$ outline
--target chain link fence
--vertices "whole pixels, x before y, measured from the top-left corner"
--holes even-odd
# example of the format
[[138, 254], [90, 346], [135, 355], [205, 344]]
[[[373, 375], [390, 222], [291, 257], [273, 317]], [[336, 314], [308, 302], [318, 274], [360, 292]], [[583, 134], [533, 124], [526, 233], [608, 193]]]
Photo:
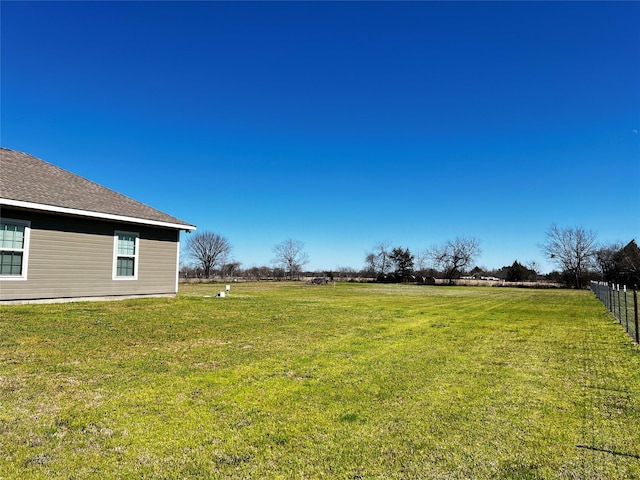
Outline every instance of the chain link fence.
[[639, 314], [638, 309], [638, 294], [637, 290], [629, 290], [623, 285], [609, 284], [605, 282], [596, 282], [592, 281], [590, 287], [595, 295], [607, 308], [615, 317], [621, 325], [636, 343], [640, 344]]

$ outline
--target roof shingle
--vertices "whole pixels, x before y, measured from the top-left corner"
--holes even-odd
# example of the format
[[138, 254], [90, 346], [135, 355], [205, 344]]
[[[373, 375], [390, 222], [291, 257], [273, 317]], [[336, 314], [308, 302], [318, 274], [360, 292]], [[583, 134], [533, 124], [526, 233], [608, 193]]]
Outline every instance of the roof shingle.
[[140, 224], [148, 221], [184, 227], [191, 230], [193, 226], [181, 220], [98, 184], [46, 162], [31, 155], [0, 147], [0, 205], [3, 199], [66, 209], [78, 210], [90, 213], [94, 216], [103, 214], [142, 220]]

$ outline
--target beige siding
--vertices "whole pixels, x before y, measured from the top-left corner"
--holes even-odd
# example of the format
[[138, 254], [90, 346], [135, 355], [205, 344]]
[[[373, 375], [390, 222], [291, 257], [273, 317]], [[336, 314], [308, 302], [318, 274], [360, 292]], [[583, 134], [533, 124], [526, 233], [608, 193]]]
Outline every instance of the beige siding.
[[[16, 219], [31, 220], [29, 257], [27, 279], [20, 281], [0, 280], [0, 300], [19, 300], [87, 297], [176, 294], [177, 243], [180, 233], [176, 230], [153, 228], [53, 215], [38, 214], [16, 211], [9, 212], [3, 209], [2, 216]], [[113, 280], [114, 234], [116, 230], [138, 232], [140, 237], [138, 259], [139, 263], [137, 280]]]

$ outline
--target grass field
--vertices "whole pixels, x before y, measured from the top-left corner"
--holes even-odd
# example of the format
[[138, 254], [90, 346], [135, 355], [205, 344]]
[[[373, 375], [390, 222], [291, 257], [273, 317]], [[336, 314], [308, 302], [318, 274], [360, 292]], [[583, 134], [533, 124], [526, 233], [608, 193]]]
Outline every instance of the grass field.
[[150, 299], [110, 302], [0, 307], [0, 479], [238, 478], [437, 479], [607, 479], [640, 478], [640, 351], [595, 298], [587, 291], [345, 284], [312, 287], [298, 283], [233, 284], [230, 298], [211, 298], [221, 285], [183, 285], [177, 299]]

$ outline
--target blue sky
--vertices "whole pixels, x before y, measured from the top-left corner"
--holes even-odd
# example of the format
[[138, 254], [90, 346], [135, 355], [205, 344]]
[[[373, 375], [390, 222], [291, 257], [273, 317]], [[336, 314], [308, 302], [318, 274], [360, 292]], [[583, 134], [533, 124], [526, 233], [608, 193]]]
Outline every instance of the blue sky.
[[487, 268], [536, 261], [545, 272], [553, 269], [538, 248], [551, 224], [595, 230], [601, 242], [640, 240], [640, 2], [471, 2], [175, 2], [1, 2], [1, 144], [6, 147], [27, 152], [229, 239], [234, 257], [246, 267], [270, 264], [273, 246], [288, 237], [305, 242], [311, 269], [362, 268], [366, 251], [382, 240], [417, 252], [461, 235], [479, 239], [483, 252], [476, 263]]

